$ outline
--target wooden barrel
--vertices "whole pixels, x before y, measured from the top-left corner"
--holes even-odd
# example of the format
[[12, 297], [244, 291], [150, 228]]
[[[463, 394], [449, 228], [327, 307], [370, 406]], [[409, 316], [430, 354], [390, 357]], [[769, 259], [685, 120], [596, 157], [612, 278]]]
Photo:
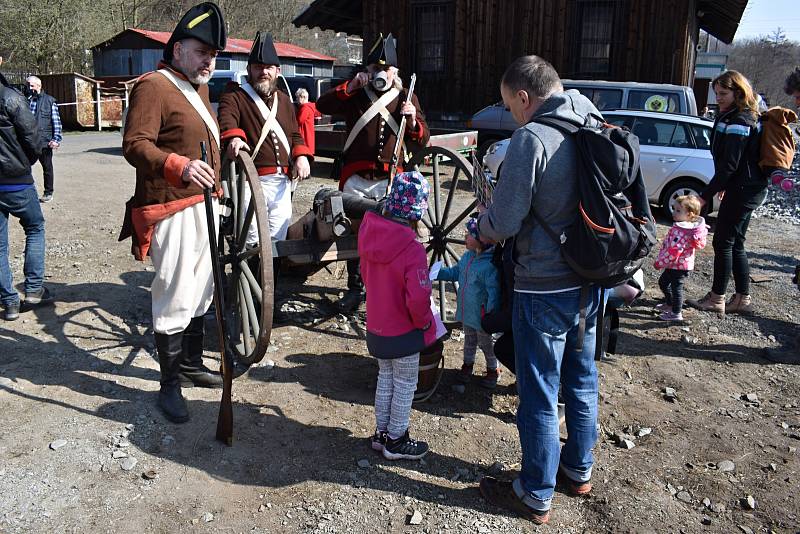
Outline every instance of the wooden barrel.
[[420, 353], [418, 383], [414, 398], [414, 402], [421, 402], [426, 400], [434, 394], [441, 380], [444, 369], [444, 361], [443, 352], [444, 346], [442, 340], [437, 340], [434, 344], [424, 349]]

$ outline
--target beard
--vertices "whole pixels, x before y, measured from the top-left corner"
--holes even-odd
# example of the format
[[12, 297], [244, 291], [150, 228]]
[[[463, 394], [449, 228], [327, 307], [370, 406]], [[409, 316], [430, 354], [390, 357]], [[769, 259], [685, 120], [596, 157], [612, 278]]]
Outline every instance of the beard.
[[200, 71], [195, 71], [192, 73], [185, 73], [190, 82], [196, 85], [203, 85], [208, 84], [212, 76], [213, 72], [211, 72], [207, 75], [198, 73]]
[[251, 85], [260, 96], [269, 96], [275, 91], [277, 84], [277, 79], [271, 80], [265, 80], [258, 82], [251, 82]]

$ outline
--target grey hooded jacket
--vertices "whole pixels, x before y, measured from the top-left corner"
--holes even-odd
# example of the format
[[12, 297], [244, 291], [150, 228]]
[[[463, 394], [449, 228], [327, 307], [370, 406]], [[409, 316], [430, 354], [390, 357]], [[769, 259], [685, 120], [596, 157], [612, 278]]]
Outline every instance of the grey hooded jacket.
[[514, 236], [515, 291], [550, 292], [581, 286], [582, 282], [562, 258], [559, 246], [536, 221], [532, 214], [533, 208], [553, 229], [557, 235], [574, 223], [578, 214], [577, 172], [578, 152], [575, 141], [554, 128], [534, 122], [537, 118], [548, 116], [566, 120], [581, 126], [598, 126], [603, 122], [602, 115], [588, 99], [575, 90], [555, 94], [546, 100], [534, 114], [530, 122], [513, 133], [490, 207], [479, 219], [480, 235], [498, 241]]

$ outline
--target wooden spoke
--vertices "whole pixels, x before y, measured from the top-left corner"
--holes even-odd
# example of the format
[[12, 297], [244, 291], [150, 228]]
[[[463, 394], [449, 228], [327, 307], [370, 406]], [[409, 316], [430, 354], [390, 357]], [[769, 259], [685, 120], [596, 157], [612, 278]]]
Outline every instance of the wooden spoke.
[[[229, 338], [228, 345], [241, 365], [245, 367], [264, 359], [271, 335], [274, 292], [272, 273], [272, 247], [269, 224], [269, 212], [265, 203], [260, 180], [248, 153], [241, 152], [235, 162], [223, 161], [224, 200], [232, 212], [225, 217], [229, 222], [222, 226], [220, 256], [225, 262], [225, 271], [228, 299], [225, 315], [226, 321], [226, 334]], [[251, 224], [255, 225], [258, 235], [258, 243], [247, 244], [247, 236]]]

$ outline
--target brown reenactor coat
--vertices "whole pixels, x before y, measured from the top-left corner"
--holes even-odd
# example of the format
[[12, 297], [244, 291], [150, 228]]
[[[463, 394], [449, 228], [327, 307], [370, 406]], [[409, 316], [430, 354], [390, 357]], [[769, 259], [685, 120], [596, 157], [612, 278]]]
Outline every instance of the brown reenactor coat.
[[[313, 154], [307, 146], [299, 132], [294, 106], [287, 95], [278, 90], [278, 110], [275, 118], [285, 133], [290, 146], [291, 154], [287, 154], [285, 149], [275, 133], [271, 132], [262, 144], [258, 154], [254, 158], [254, 163], [260, 175], [274, 174], [280, 171], [288, 175], [291, 161], [300, 156], [307, 156], [309, 160], [313, 159]], [[221, 133], [221, 141], [223, 146], [232, 138], [239, 137], [253, 149], [258, 141], [265, 121], [255, 103], [243, 88], [239, 87], [222, 95], [218, 110]], [[263, 99], [270, 110], [272, 99]]]
[[[201, 141], [206, 142], [208, 163], [215, 171], [218, 192], [221, 166], [221, 156], [213, 135], [196, 111], [176, 86], [159, 72], [152, 72], [142, 76], [135, 85], [130, 96], [130, 105], [123, 137], [123, 154], [127, 161], [136, 168], [136, 188], [133, 198], [128, 201], [121, 239], [133, 236], [132, 252], [137, 259], [142, 260], [147, 256], [152, 230], [156, 223], [189, 206], [203, 202], [203, 193], [201, 187], [181, 181], [181, 175], [186, 164], [201, 157]], [[195, 88], [213, 117], [214, 114], [209, 101], [207, 84]], [[181, 73], [162, 63], [158, 68], [168, 68], [178, 77], [186, 79]]]

